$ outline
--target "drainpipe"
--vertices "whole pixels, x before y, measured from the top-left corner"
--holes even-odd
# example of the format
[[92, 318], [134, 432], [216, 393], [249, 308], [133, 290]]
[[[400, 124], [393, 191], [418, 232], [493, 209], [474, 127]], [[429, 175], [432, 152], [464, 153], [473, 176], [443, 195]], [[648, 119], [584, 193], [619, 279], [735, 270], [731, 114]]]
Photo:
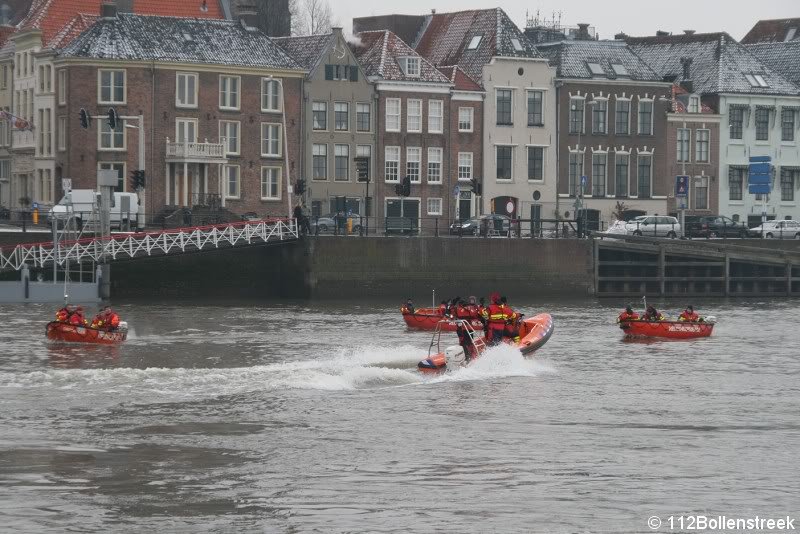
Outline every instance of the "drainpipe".
[[[148, 168], [151, 169], [153, 174], [146, 178], [149, 183], [145, 190], [145, 203], [150, 209], [152, 214], [155, 207], [155, 199], [156, 195], [154, 194], [155, 186], [154, 174], [156, 168], [154, 162], [155, 135], [156, 89], [155, 64], [153, 60], [151, 63], [151, 116], [150, 124], [151, 128], [150, 143], [150, 160]], [[147, 213], [145, 211], [143, 225], [146, 229], [147, 223]], [[150, 216], [151, 222], [153, 221], [153, 216]], [[148, 203], [148, 191], [150, 198]], [[144, 128], [143, 123], [140, 127]]]
[[555, 210], [556, 214], [555, 219], [560, 219], [559, 181], [560, 175], [560, 91], [563, 84], [560, 80], [555, 80], [554, 84], [555, 88], [556, 108], [556, 161], [555, 184]]

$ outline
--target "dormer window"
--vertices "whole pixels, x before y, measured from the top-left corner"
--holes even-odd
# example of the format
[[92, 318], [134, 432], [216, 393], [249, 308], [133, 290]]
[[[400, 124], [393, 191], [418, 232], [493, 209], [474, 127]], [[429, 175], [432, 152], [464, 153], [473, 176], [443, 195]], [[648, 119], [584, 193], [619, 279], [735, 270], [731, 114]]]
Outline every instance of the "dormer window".
[[470, 42], [467, 47], [467, 50], [474, 50], [478, 48], [482, 39], [482, 35], [476, 35], [474, 36], [473, 36]]
[[611, 66], [613, 70], [618, 77], [629, 77], [630, 75], [625, 66], [619, 63], [615, 63], [611, 65]]
[[520, 52], [523, 50], [520, 40], [517, 38], [511, 38], [511, 42], [515, 51]]
[[789, 28], [785, 37], [784, 42], [788, 42], [793, 40], [796, 34], [796, 32], [797, 28], [793, 27]]
[[605, 76], [605, 72], [601, 65], [599, 63], [587, 62], [587, 65], [590, 71], [593, 76]]
[[417, 57], [404, 57], [401, 61], [405, 75], [409, 77], [420, 77], [420, 59]]
[[697, 96], [690, 96], [688, 103], [688, 113], [700, 113], [700, 98]]
[[759, 87], [763, 88], [765, 87], [769, 87], [769, 85], [761, 74], [745, 74], [745, 77], [752, 87]]

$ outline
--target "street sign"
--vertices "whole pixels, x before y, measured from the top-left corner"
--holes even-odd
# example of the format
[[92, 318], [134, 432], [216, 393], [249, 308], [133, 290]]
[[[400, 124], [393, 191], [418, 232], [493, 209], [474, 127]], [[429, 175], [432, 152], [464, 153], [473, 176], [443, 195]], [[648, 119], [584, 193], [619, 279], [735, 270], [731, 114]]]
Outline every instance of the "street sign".
[[687, 203], [687, 197], [685, 196], [680, 196], [682, 197], [677, 197], [678, 205], [678, 209], [683, 210], [688, 208]]
[[513, 202], [514, 201], [508, 201], [506, 205], [506, 210], [509, 215], [514, 213], [514, 210], [515, 206]]
[[65, 178], [63, 179], [62, 180], [62, 189], [65, 194], [71, 191], [72, 187], [72, 183], [71, 179]]
[[368, 182], [370, 178], [369, 175], [369, 164], [370, 158], [365, 156], [354, 157], [354, 159], [358, 181], [363, 182]]
[[587, 182], [588, 181], [587, 176], [583, 175], [581, 177], [581, 187], [585, 189]]
[[689, 184], [689, 176], [681, 175], [676, 176], [675, 189], [675, 194], [676, 198], [685, 198], [688, 196]]
[[453, 189], [453, 196], [455, 197], [459, 197], [460, 191], [460, 187], [457, 185], [455, 185]]
[[32, 209], [38, 209], [38, 203], [34, 202], [32, 204]]
[[772, 188], [774, 168], [771, 163], [771, 156], [756, 156], [749, 158], [748, 181], [748, 192], [751, 194], [760, 194], [767, 195], [771, 193]]

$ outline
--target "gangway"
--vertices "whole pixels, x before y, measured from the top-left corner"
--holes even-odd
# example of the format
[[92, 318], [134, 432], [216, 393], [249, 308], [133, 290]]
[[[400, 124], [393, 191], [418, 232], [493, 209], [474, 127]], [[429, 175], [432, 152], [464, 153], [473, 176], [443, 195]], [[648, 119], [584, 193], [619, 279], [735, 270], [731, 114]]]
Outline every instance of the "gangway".
[[296, 241], [299, 237], [296, 219], [275, 219], [251, 221], [126, 234], [113, 234], [109, 237], [89, 237], [70, 241], [33, 243], [16, 245], [10, 252], [0, 249], [0, 271], [14, 270], [19, 271], [26, 265], [30, 268], [42, 268], [55, 263], [60, 266], [68, 262], [94, 262], [99, 263], [146, 257], [171, 255], [253, 245]]

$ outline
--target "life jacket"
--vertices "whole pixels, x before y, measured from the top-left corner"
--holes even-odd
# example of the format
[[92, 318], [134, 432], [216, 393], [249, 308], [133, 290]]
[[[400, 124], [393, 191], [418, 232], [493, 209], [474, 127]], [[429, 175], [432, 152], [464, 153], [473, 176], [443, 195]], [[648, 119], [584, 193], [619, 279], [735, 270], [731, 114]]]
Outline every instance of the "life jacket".
[[84, 320], [83, 316], [79, 313], [78, 312], [74, 312], [70, 315], [69, 319], [69, 323], [72, 325], [77, 326], [83, 326], [84, 324]]
[[492, 304], [488, 306], [486, 315], [488, 320], [488, 325], [491, 330], [505, 330], [506, 318], [506, 313], [505, 309], [502, 305]]
[[447, 306], [444, 304], [440, 304], [438, 308], [439, 314], [441, 315], [445, 315], [447, 310]]
[[693, 322], [697, 322], [699, 318], [698, 314], [694, 312], [690, 313], [688, 313], [685, 311], [681, 313], [679, 317], [679, 321]]
[[108, 322], [109, 323], [111, 328], [115, 329], [119, 327], [120, 319], [118, 315], [114, 312], [110, 313], [110, 318]]
[[618, 322], [627, 321], [637, 320], [639, 319], [639, 315], [635, 312], [629, 313], [627, 311], [623, 311], [619, 316], [618, 318]]
[[56, 312], [56, 321], [61, 322], [67, 322], [69, 317], [69, 310], [66, 308], [62, 308]]

